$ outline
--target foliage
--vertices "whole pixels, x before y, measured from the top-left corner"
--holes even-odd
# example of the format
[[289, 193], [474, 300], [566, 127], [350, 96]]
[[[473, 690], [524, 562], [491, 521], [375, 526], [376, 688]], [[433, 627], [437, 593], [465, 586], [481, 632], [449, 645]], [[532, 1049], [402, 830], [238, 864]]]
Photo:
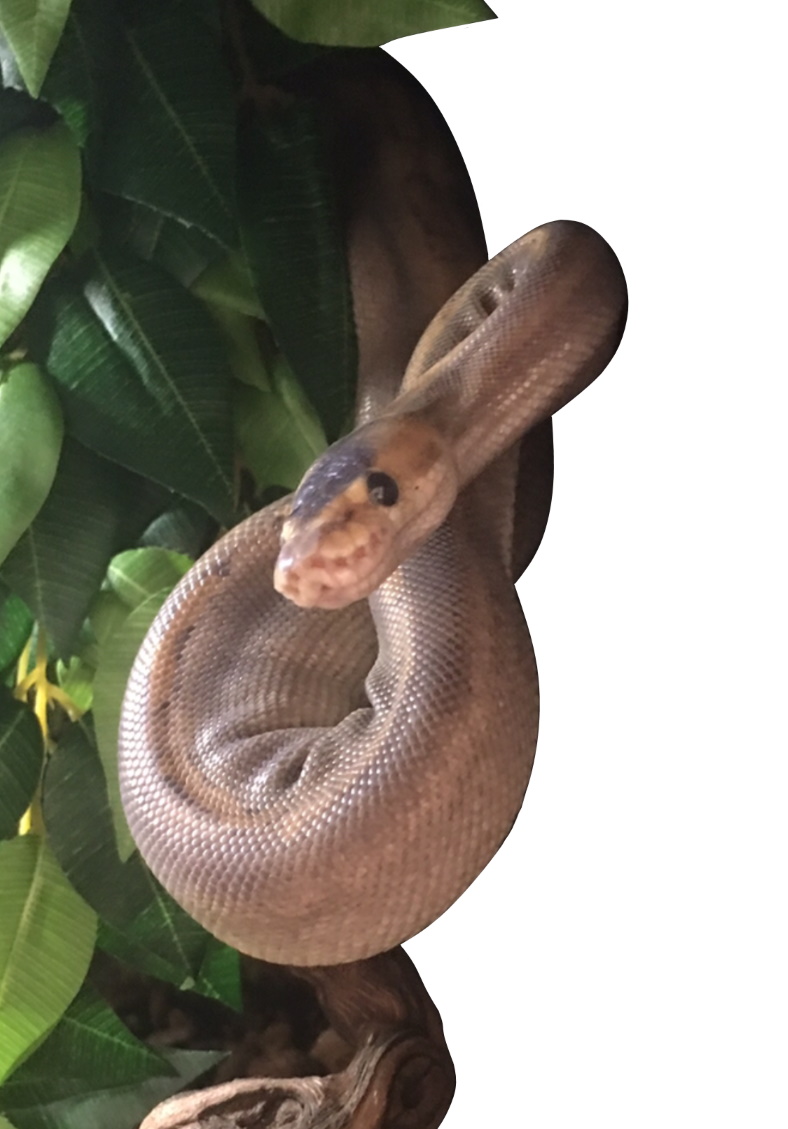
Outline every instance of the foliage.
[[410, 34], [493, 18], [494, 14], [483, 0], [400, 0], [395, 4], [376, 4], [366, 0], [321, 0], [320, 4], [311, 0], [253, 0], [255, 7], [286, 33], [296, 39], [317, 43], [368, 46], [378, 45]]
[[492, 16], [482, 0], [410, 0], [391, 6], [364, 0], [0, 0], [0, 668], [0, 1124], [6, 1129], [132, 1128], [155, 1103], [204, 1073], [219, 1058], [214, 1052], [158, 1051], [139, 1041], [100, 997], [88, 971], [96, 948], [127, 966], [240, 1008], [239, 955], [213, 939], [167, 896], [134, 850], [119, 802], [116, 762], [117, 721], [128, 668], [156, 610], [183, 573], [220, 532], [295, 485], [308, 464], [348, 423], [353, 402], [356, 348], [338, 197], [320, 115], [310, 101], [285, 87], [288, 78], [328, 52]]

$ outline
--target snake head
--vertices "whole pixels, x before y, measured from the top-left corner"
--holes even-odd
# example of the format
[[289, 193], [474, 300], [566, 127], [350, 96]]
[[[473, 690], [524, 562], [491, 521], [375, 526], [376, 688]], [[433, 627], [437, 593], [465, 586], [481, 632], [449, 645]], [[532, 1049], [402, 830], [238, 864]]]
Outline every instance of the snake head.
[[370, 594], [442, 523], [458, 494], [456, 464], [445, 442], [433, 427], [412, 415], [366, 423], [330, 447], [310, 468], [294, 494], [290, 512], [283, 525], [281, 547], [274, 571], [274, 588], [301, 607], [341, 608]]

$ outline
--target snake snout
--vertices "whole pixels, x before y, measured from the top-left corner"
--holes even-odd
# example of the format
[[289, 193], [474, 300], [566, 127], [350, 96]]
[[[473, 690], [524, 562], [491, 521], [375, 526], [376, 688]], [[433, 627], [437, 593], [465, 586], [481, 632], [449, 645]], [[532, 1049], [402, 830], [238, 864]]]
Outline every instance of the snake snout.
[[372, 587], [388, 539], [386, 529], [379, 524], [359, 521], [335, 521], [308, 527], [284, 536], [274, 573], [274, 587], [284, 596], [301, 607], [341, 608], [368, 594]]

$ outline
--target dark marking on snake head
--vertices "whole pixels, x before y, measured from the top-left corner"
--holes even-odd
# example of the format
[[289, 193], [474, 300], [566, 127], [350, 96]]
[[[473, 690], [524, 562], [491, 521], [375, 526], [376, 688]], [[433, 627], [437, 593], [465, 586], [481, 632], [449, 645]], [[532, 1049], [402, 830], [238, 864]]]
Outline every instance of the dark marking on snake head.
[[372, 466], [374, 454], [371, 448], [356, 437], [350, 436], [334, 444], [318, 458], [296, 491], [291, 508], [291, 516], [306, 521], [314, 517], [330, 502], [340, 494], [356, 479], [367, 472]]

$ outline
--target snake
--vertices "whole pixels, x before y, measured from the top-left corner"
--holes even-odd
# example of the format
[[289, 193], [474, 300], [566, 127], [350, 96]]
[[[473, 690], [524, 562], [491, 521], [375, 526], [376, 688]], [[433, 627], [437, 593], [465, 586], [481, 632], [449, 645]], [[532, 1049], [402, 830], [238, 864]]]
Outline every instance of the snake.
[[512, 532], [517, 441], [583, 389], [608, 363], [621, 336], [627, 294], [619, 262], [603, 238], [582, 223], [556, 220], [536, 228], [490, 260], [443, 306], [420, 340], [393, 399], [375, 413], [362, 409], [357, 427], [318, 458], [292, 496], [257, 512], [224, 535], [188, 572], [156, 617], [134, 664], [124, 702], [120, 739], [122, 800], [132, 833], [153, 874], [187, 911], [219, 938], [260, 959], [307, 966], [359, 960], [398, 945], [443, 913], [481, 872], [508, 834], [522, 803], [533, 763], [538, 723], [538, 684], [532, 645], [512, 581]]
[[178, 903], [215, 936], [252, 957], [300, 968], [345, 964], [391, 950], [439, 917], [481, 873], [508, 835], [521, 808], [534, 761], [539, 715], [538, 677], [532, 644], [514, 583], [539, 542], [549, 508], [551, 467], [550, 417], [599, 375], [617, 350], [626, 319], [627, 293], [621, 265], [604, 238], [582, 223], [565, 220], [543, 223], [485, 263], [478, 215], [462, 161], [438, 112], [409, 76], [360, 60], [331, 72], [316, 94], [352, 126], [348, 253], [359, 354], [355, 427], [318, 457], [294, 492], [234, 525], [199, 558], [164, 602], [133, 663], [120, 716], [119, 771], [122, 803], [132, 836], [151, 871]]

